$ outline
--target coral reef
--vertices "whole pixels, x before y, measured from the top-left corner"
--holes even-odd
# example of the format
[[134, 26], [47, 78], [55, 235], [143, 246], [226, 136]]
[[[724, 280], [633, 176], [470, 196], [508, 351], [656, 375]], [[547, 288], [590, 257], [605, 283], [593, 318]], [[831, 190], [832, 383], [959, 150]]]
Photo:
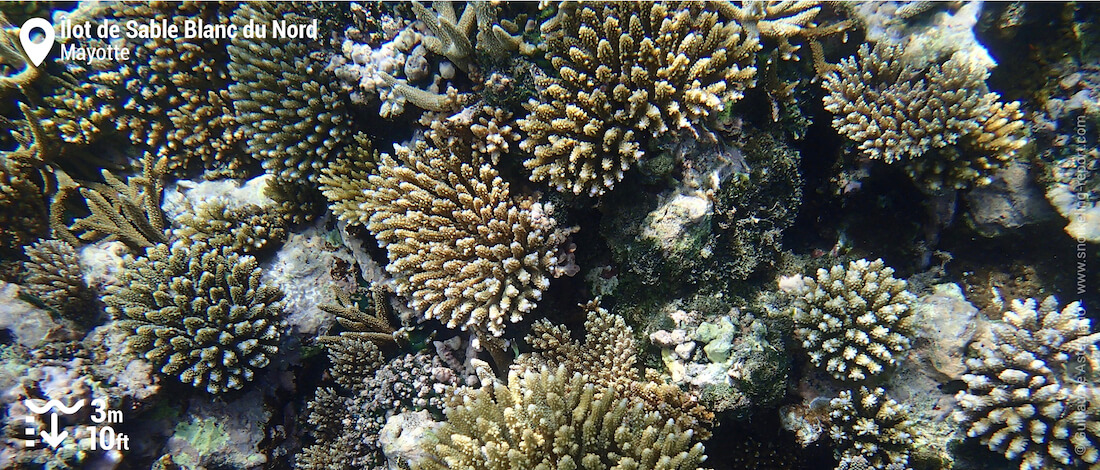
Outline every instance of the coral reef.
[[287, 233], [287, 223], [281, 213], [253, 204], [231, 207], [229, 201], [221, 200], [206, 203], [194, 208], [192, 212], [184, 213], [177, 221], [183, 227], [172, 231], [173, 238], [205, 242], [209, 246], [224, 246], [233, 251], [244, 253], [254, 253], [278, 244], [285, 240]]
[[612, 314], [600, 307], [597, 300], [586, 304], [585, 338], [583, 344], [572, 339], [569, 329], [561, 325], [555, 326], [545, 319], [532, 325], [532, 334], [524, 338], [534, 350], [516, 358], [512, 368], [520, 373], [563, 367], [566, 373], [587, 374], [589, 382], [627, 394], [642, 402], [646, 411], [654, 411], [674, 420], [680, 428], [692, 430], [701, 441], [709, 438], [713, 412], [699, 404], [695, 396], [684, 392], [676, 385], [650, 380], [651, 371], [646, 371], [645, 378], [636, 367], [637, 350], [633, 336], [633, 330], [621, 316]]
[[277, 352], [282, 314], [281, 290], [260, 283], [261, 271], [253, 257], [230, 252], [226, 249], [209, 247], [201, 242], [190, 243], [178, 241], [171, 245], [159, 244], [146, 249], [144, 256], [129, 259], [127, 270], [121, 275], [122, 284], [109, 286], [104, 297], [108, 313], [120, 320], [119, 326], [133, 332], [128, 345], [161, 370], [165, 375], [178, 377], [180, 381], [215, 394], [241, 388], [269, 363], [269, 357]]
[[87, 326], [96, 319], [99, 309], [96, 303], [96, 293], [85, 283], [80, 259], [73, 246], [64, 241], [43, 239], [26, 247], [25, 251], [28, 261], [24, 262], [25, 276], [23, 284], [26, 294], [31, 295], [62, 316], [73, 320], [83, 326]]
[[1014, 300], [1000, 322], [992, 324], [989, 341], [972, 344], [976, 356], [967, 360], [968, 373], [962, 376], [967, 388], [956, 395], [960, 409], [953, 416], [966, 430], [967, 435], [1012, 460], [1019, 460], [1019, 469], [1034, 469], [1087, 464], [1095, 465], [1100, 458], [1100, 419], [1095, 402], [1098, 392], [1093, 375], [1100, 360], [1100, 352], [1095, 343], [1100, 340], [1100, 333], [1092, 333], [1081, 304], [1074, 302], [1059, 310], [1055, 297], [1048, 297], [1040, 303], [1034, 299]]
[[410, 298], [409, 305], [428, 318], [438, 319], [453, 328], [473, 328], [501, 336], [506, 321], [515, 322], [531, 311], [557, 272], [557, 246], [563, 243], [571, 230], [556, 228], [552, 207], [524, 198], [512, 198], [508, 186], [489, 165], [465, 160], [451, 148], [435, 148], [419, 140], [410, 147], [397, 147], [396, 158], [382, 154], [377, 174], [370, 175], [364, 203], [358, 208], [358, 217], [386, 248], [390, 261], [386, 269], [395, 276], [397, 294]]
[[819, 269], [816, 278], [798, 275], [779, 280], [780, 288], [795, 297], [788, 312], [796, 325], [796, 332], [814, 365], [822, 367], [837, 380], [861, 382], [882, 373], [886, 368], [896, 365], [898, 357], [909, 349], [911, 306], [916, 298], [906, 290], [907, 282], [893, 278], [893, 269], [886, 267], [881, 259], [872, 262], [863, 259], [849, 263], [847, 267], [839, 264], [828, 270]]
[[[74, 245], [80, 245], [80, 241], [120, 240], [132, 250], [137, 251], [168, 241], [163, 213], [160, 207], [163, 183], [149, 166], [151, 162], [146, 158], [146, 170], [143, 174], [129, 177], [125, 183], [106, 170], [101, 171], [106, 184], [92, 183], [78, 189], [91, 213], [86, 217], [77, 219], [68, 227], [56, 221], [52, 227], [60, 238]], [[51, 206], [52, 217], [56, 219], [59, 205], [65, 194], [64, 190]]]
[[705, 133], [705, 122], [742, 96], [742, 91], [753, 83], [756, 68], [750, 66], [759, 43], [735, 22], [722, 22], [708, 4], [690, 3], [679, 5], [644, 2], [606, 4], [565, 2], [558, 9], [557, 15], [542, 26], [548, 49], [547, 58], [561, 77], [537, 79], [538, 98], [530, 100], [528, 115], [517, 123], [526, 135], [519, 148], [534, 155], [525, 162], [533, 181], [547, 181], [559, 190], [576, 194], [601, 195], [620, 181], [627, 170], [646, 154], [647, 138], [683, 129]]
[[1026, 130], [1019, 102], [1001, 103], [999, 94], [990, 92], [985, 82], [989, 74], [987, 65], [958, 50], [941, 58], [926, 58], [907, 50], [902, 46], [879, 41], [872, 48], [865, 44], [860, 46], [858, 56], [845, 59], [824, 77], [822, 85], [829, 93], [824, 99], [825, 109], [834, 114], [833, 127], [854, 142], [867, 157], [890, 163], [904, 161], [911, 176], [931, 191], [988, 183], [991, 171], [1004, 167], [1027, 142]]
[[858, 458], [865, 459], [874, 468], [886, 469], [890, 465], [900, 465], [902, 469], [908, 464], [910, 449], [912, 442], [909, 428], [913, 425], [909, 418], [907, 407], [886, 396], [884, 389], [860, 387], [857, 394], [852, 390], [841, 391], [839, 398], [832, 399], [830, 415], [832, 419], [830, 434], [835, 444], [841, 448], [842, 462]]
[[476, 389], [459, 389], [447, 399], [447, 421], [435, 435], [439, 440], [431, 453], [433, 457], [420, 462], [417, 469], [608, 468], [694, 469], [705, 459], [703, 444], [694, 442], [694, 432], [683, 429], [672, 420], [656, 412], [646, 412], [642, 404], [611, 388], [588, 382], [586, 375], [570, 373], [562, 366], [555, 369], [543, 368], [539, 371], [510, 372], [507, 385], [495, 381]]

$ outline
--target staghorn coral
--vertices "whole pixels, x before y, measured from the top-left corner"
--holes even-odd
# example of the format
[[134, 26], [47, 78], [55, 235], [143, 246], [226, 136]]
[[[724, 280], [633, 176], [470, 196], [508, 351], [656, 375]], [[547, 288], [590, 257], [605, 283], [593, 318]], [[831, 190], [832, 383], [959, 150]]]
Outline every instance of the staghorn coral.
[[47, 233], [48, 223], [44, 216], [47, 212], [47, 206], [38, 182], [36, 165], [25, 157], [31, 155], [26, 147], [22, 147], [18, 150], [0, 153], [0, 253], [16, 252], [24, 245]]
[[849, 21], [836, 22], [820, 28], [815, 22], [823, 2], [808, 0], [770, 0], [764, 1], [750, 0], [748, 1], [714, 2], [714, 7], [726, 18], [735, 20], [746, 27], [751, 24], [762, 38], [775, 41], [777, 46], [776, 51], [783, 60], [800, 60], [796, 53], [802, 45], [791, 45], [790, 40], [794, 38], [807, 39], [845, 30], [851, 26]]
[[[331, 161], [346, 139], [349, 126], [343, 97], [338, 90], [327, 85], [329, 79], [324, 75], [325, 65], [314, 57], [321, 44], [316, 41], [277, 38], [258, 42], [240, 35], [227, 48], [230, 59], [229, 72], [234, 82], [228, 89], [242, 130], [247, 136], [247, 147], [254, 158], [261, 161], [265, 169], [282, 180], [315, 182], [326, 162]], [[236, 23], [246, 23], [250, 20], [267, 23], [286, 14], [269, 5], [247, 4], [239, 7], [233, 19]], [[296, 21], [296, 15], [290, 15], [289, 21]]]
[[912, 440], [909, 430], [912, 426], [908, 407], [897, 402], [887, 396], [883, 388], [860, 387], [857, 396], [854, 390], [841, 391], [839, 397], [831, 400], [830, 405], [831, 424], [829, 432], [835, 444], [841, 448], [842, 462], [862, 457], [875, 468], [885, 469], [892, 465], [900, 465], [903, 469], [908, 463]]
[[962, 377], [968, 388], [955, 394], [959, 407], [952, 416], [966, 429], [967, 435], [1012, 460], [1020, 460], [1019, 469], [1034, 469], [1083, 465], [1095, 468], [1100, 457], [1100, 414], [1097, 401], [1100, 397], [1094, 376], [1100, 355], [1095, 343], [1100, 340], [1100, 333], [1092, 333], [1081, 304], [1074, 302], [1059, 310], [1057, 300], [1052, 296], [1039, 303], [1035, 299], [1013, 300], [1010, 311], [1004, 313], [1002, 321], [991, 325], [992, 338], [986, 343], [976, 343], [971, 346], [978, 355], [967, 360], [968, 373]]
[[321, 310], [336, 316], [338, 322], [345, 330], [336, 335], [329, 335], [318, 337], [318, 342], [326, 345], [336, 382], [345, 387], [352, 388], [353, 383], [371, 378], [371, 374], [382, 362], [382, 356], [376, 345], [391, 344], [395, 342], [394, 330], [389, 321], [388, 301], [382, 288], [376, 286], [372, 289], [371, 304], [372, 314], [362, 311], [351, 299], [347, 293], [334, 285], [333, 289], [339, 304], [323, 304], [319, 306]]
[[119, 326], [133, 333], [127, 343], [130, 349], [141, 354], [165, 375], [178, 377], [180, 381], [216, 394], [241, 388], [269, 363], [269, 357], [278, 351], [282, 292], [277, 288], [260, 283], [261, 271], [254, 257], [210, 247], [204, 243], [176, 241], [172, 245], [158, 244], [146, 249], [144, 256], [128, 259], [128, 268], [120, 275], [120, 284], [108, 286], [104, 299], [108, 313], [119, 320]]
[[386, 269], [395, 276], [397, 294], [410, 298], [409, 305], [427, 318], [439, 319], [452, 328], [487, 330], [495, 336], [502, 335], [505, 320], [516, 322], [533, 309], [547, 287], [559, 261], [555, 250], [571, 231], [557, 229], [551, 206], [511, 196], [509, 187], [488, 164], [466, 160], [452, 148], [436, 148], [418, 140], [412, 147], [396, 146], [396, 158], [382, 154], [377, 173], [370, 175], [364, 194], [365, 200], [357, 210], [358, 222], [366, 225], [386, 250], [390, 261]]
[[647, 138], [686, 128], [701, 134], [704, 123], [742, 95], [742, 91], [753, 83], [755, 68], [751, 66], [759, 42], [734, 22], [723, 23], [707, 3], [672, 4], [641, 2], [595, 4], [566, 2], [559, 7], [558, 15], [542, 26], [548, 49], [547, 57], [561, 77], [537, 79], [538, 97], [528, 103], [528, 115], [517, 122], [526, 136], [519, 147], [534, 155], [525, 162], [533, 181], [547, 181], [560, 190], [578, 194], [601, 195], [623, 178], [623, 173], [645, 155]]
[[[75, 245], [81, 241], [116, 240], [122, 241], [130, 249], [136, 251], [167, 241], [164, 216], [160, 206], [163, 184], [160, 179], [147, 171], [142, 175], [129, 177], [125, 183], [106, 170], [102, 170], [102, 175], [106, 183], [93, 183], [78, 189], [91, 212], [89, 216], [75, 220], [71, 226], [55, 224], [54, 228], [59, 237]], [[59, 205], [67, 191], [63, 191], [54, 205]], [[79, 242], [77, 237], [73, 232], [79, 232]]]
[[511, 371], [507, 385], [494, 381], [478, 389], [459, 388], [447, 400], [447, 421], [435, 435], [440, 441], [430, 452], [433, 458], [425, 459], [415, 466], [418, 470], [441, 469], [503, 469], [526, 468], [564, 469], [586, 468], [617, 469], [637, 468], [654, 469], [696, 469], [705, 459], [703, 444], [695, 442], [694, 432], [679, 427], [674, 421], [656, 412], [646, 412], [642, 404], [614, 390], [588, 381], [588, 377], [578, 373], [572, 374], [564, 366], [520, 373]]
[[1019, 102], [1002, 103], [999, 94], [990, 91], [985, 82], [989, 75], [987, 65], [960, 50], [940, 58], [925, 58], [916, 53], [909, 54], [903, 46], [880, 42], [872, 48], [862, 44], [857, 55], [844, 60], [823, 78], [822, 86], [830, 93], [824, 98], [825, 109], [834, 114], [833, 127], [854, 142], [867, 157], [890, 163], [904, 161], [910, 176], [934, 192], [944, 188], [964, 188], [973, 183], [986, 184], [993, 171], [1006, 165], [1028, 141]]
[[897, 364], [898, 357], [909, 349], [911, 307], [916, 297], [906, 290], [906, 281], [893, 278], [893, 268], [885, 267], [881, 258], [872, 262], [862, 259], [848, 263], [847, 267], [838, 264], [829, 270], [819, 269], [816, 278], [798, 276], [780, 279], [780, 287], [795, 296], [789, 311], [796, 327], [796, 332], [814, 365], [825, 368], [835, 379], [856, 382], [866, 380]]
[[96, 293], [84, 281], [80, 258], [72, 245], [62, 240], [42, 239], [24, 248], [28, 260], [22, 264], [26, 273], [24, 284], [25, 292], [60, 314], [64, 317], [73, 319], [85, 326], [97, 316], [98, 310], [95, 304]]

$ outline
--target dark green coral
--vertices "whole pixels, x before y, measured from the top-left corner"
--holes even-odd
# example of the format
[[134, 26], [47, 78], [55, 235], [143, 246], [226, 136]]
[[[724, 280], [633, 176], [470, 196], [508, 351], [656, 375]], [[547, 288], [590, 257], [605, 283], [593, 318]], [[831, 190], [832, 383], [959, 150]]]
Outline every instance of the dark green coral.
[[120, 320], [119, 324], [134, 333], [128, 341], [129, 348], [140, 354], [167, 375], [178, 377], [181, 382], [215, 393], [241, 388], [266, 366], [277, 351], [281, 333], [278, 326], [282, 312], [282, 291], [260, 283], [261, 271], [254, 257], [240, 255], [225, 249], [212, 248], [201, 242], [190, 243], [177, 242], [172, 245], [158, 244], [147, 249], [144, 256], [130, 259], [118, 285], [109, 286], [104, 301], [110, 314]]

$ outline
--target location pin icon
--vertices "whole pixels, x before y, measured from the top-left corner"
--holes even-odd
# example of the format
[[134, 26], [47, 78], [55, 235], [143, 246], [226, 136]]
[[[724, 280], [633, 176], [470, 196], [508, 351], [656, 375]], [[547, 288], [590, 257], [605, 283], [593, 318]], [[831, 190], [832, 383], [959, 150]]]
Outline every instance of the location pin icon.
[[[24, 23], [20, 29], [20, 38], [21, 44], [28, 57], [30, 58], [35, 67], [39, 67], [51, 50], [55, 39], [55, 34], [53, 26], [48, 20], [41, 18], [31, 18]], [[43, 38], [40, 42], [36, 43], [31, 40], [31, 32], [36, 29], [41, 29], [43, 32]]]

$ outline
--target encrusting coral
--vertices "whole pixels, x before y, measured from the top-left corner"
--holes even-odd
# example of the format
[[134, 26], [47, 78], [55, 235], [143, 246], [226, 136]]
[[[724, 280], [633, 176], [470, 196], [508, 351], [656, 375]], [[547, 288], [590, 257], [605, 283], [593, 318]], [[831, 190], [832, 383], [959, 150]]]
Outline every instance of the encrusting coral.
[[705, 122], [742, 96], [742, 91], [753, 83], [756, 69], [751, 64], [760, 43], [735, 22], [722, 22], [708, 3], [671, 4], [646, 2], [580, 3], [566, 2], [559, 6], [557, 15], [543, 25], [548, 58], [561, 77], [537, 79], [538, 98], [530, 100], [528, 115], [517, 122], [526, 136], [519, 147], [534, 155], [525, 162], [533, 181], [546, 181], [561, 191], [592, 195], [602, 194], [622, 179], [624, 172], [645, 155], [648, 138], [683, 129], [703, 134]]
[[62, 240], [42, 239], [24, 249], [28, 259], [23, 265], [26, 272], [23, 285], [26, 293], [36, 298], [49, 307], [63, 316], [84, 324], [96, 313], [95, 300], [96, 294], [84, 281], [80, 259], [73, 246]]
[[703, 444], [696, 442], [693, 431], [683, 429], [673, 420], [657, 412], [647, 412], [641, 403], [618, 391], [590, 381], [584, 374], [570, 372], [563, 366], [553, 369], [544, 367], [536, 371], [510, 372], [507, 385], [493, 379], [479, 389], [460, 388], [448, 397], [446, 409], [447, 421], [435, 435], [440, 441], [430, 452], [433, 458], [425, 459], [415, 466], [419, 470], [442, 469], [499, 469], [532, 468], [555, 469], [696, 469], [705, 459]]
[[128, 347], [141, 355], [166, 375], [178, 377], [180, 381], [215, 394], [241, 388], [269, 363], [270, 357], [279, 350], [282, 291], [277, 288], [261, 284], [261, 272], [255, 258], [197, 242], [177, 241], [171, 245], [157, 244], [145, 250], [145, 256], [130, 257], [117, 285], [108, 286], [104, 300], [109, 314], [119, 320], [119, 326], [134, 333], [128, 340]]
[[1019, 102], [1001, 103], [999, 94], [990, 91], [985, 81], [989, 75], [987, 66], [961, 50], [939, 59], [927, 59], [916, 53], [908, 54], [904, 47], [883, 41], [871, 47], [862, 44], [857, 55], [843, 60], [824, 76], [822, 85], [829, 93], [824, 99], [825, 109], [834, 114], [833, 127], [858, 145], [859, 149], [870, 158], [890, 163], [903, 161], [912, 178], [933, 191], [987, 183], [992, 172], [1008, 163], [1027, 142], [1026, 129]]
[[842, 390], [839, 397], [832, 400], [830, 413], [831, 419], [830, 434], [835, 444], [842, 448], [841, 462], [857, 458], [866, 459], [872, 468], [885, 469], [897, 467], [907, 468], [912, 440], [909, 430], [913, 424], [909, 417], [908, 408], [887, 396], [883, 388], [859, 387], [858, 396], [854, 390]]
[[1100, 340], [1100, 333], [1092, 333], [1081, 303], [1073, 302], [1060, 309], [1054, 296], [1039, 303], [1034, 299], [1013, 300], [1010, 311], [1004, 313], [1002, 321], [991, 325], [992, 338], [986, 343], [976, 343], [971, 346], [978, 355], [967, 360], [968, 373], [962, 377], [968, 387], [955, 395], [959, 406], [953, 417], [966, 429], [967, 435], [1012, 460], [1019, 460], [1019, 469], [1025, 470], [1084, 465], [1095, 469], [1100, 458], [1100, 409], [1097, 405], [1100, 389], [1095, 384], [1095, 372], [1100, 361], [1100, 353], [1095, 343]]
[[911, 307], [916, 297], [906, 290], [907, 281], [893, 278], [893, 269], [885, 266], [881, 258], [872, 262], [862, 259], [848, 263], [847, 267], [838, 264], [829, 270], [819, 269], [816, 278], [797, 276], [780, 279], [780, 288], [794, 296], [789, 312], [796, 326], [796, 333], [814, 365], [822, 367], [838, 380], [858, 382], [868, 379], [895, 365], [902, 354], [909, 349]]
[[439, 319], [449, 327], [472, 328], [501, 336], [506, 321], [516, 322], [533, 309], [552, 278], [559, 274], [557, 249], [572, 230], [557, 228], [550, 205], [511, 196], [509, 186], [490, 165], [462, 158], [461, 149], [433, 147], [421, 140], [409, 147], [397, 146], [396, 158], [383, 154], [376, 174], [370, 174], [364, 193], [365, 201], [355, 210], [359, 223], [365, 224], [387, 251], [390, 263], [385, 267], [395, 278], [397, 294], [410, 298], [409, 305], [428, 318]]

